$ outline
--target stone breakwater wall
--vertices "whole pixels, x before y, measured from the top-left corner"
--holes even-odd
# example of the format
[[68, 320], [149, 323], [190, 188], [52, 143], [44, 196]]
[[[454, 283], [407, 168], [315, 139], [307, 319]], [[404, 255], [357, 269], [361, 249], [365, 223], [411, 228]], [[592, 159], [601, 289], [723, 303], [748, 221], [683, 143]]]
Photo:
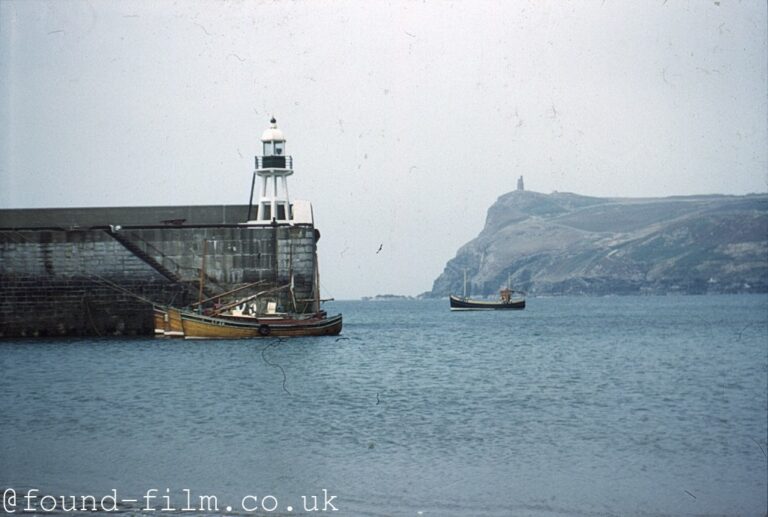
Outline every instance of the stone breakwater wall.
[[247, 206], [203, 206], [199, 207], [154, 207], [12, 210], [0, 210], [0, 337], [153, 335], [152, 304], [186, 306], [202, 297], [212, 297], [257, 281], [259, 285], [243, 292], [248, 294], [293, 282], [293, 293], [286, 288], [268, 296], [279, 308], [309, 312], [313, 310], [316, 250], [319, 233], [310, 225], [245, 226], [239, 223], [247, 219]]

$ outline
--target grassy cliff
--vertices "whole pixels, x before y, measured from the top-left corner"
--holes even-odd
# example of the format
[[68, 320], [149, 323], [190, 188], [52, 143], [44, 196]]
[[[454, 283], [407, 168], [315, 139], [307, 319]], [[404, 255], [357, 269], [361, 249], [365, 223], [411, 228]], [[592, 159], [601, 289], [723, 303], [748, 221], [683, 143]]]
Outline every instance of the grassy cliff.
[[435, 281], [430, 296], [442, 296], [463, 291], [463, 275], [467, 272], [468, 290], [475, 294], [493, 294], [510, 279], [513, 287], [534, 294], [626, 294], [768, 292], [768, 193], [739, 196], [695, 196], [660, 198], [596, 198], [567, 193], [544, 194], [526, 191], [514, 191], [500, 197], [488, 211], [485, 227], [475, 239], [462, 246]]

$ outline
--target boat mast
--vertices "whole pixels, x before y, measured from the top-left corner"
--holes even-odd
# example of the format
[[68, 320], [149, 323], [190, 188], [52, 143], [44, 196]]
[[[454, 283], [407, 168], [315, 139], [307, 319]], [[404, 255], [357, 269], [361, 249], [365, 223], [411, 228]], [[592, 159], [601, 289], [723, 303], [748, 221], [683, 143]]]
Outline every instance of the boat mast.
[[315, 277], [314, 282], [315, 308], [314, 312], [316, 313], [320, 311], [321, 302], [320, 301], [319, 271], [319, 268], [317, 252], [315, 250], [314, 265], [314, 269]]
[[195, 307], [201, 304], [228, 296], [240, 291], [251, 288], [265, 282], [264, 280], [260, 280], [254, 283], [250, 283], [232, 290], [207, 298], [201, 301], [196, 302], [190, 305], [190, 307]]
[[463, 297], [466, 298], [467, 296], [467, 272], [465, 267], [464, 271], [464, 275], [463, 292]]
[[199, 284], [199, 297], [198, 304], [200, 312], [202, 309], [203, 298], [204, 284], [206, 272], [206, 264], [207, 246], [208, 242], [205, 238], [203, 241], [201, 266]]
[[289, 292], [294, 312], [298, 311], [295, 294], [295, 287], [293, 267], [293, 243], [291, 242], [289, 246], [289, 275], [290, 281], [289, 288]]

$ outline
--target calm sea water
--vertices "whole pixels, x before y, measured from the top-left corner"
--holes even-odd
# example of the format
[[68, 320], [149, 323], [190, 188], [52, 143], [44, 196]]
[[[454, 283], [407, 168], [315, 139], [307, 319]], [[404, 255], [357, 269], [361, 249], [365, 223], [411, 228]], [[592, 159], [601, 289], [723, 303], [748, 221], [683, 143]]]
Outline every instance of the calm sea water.
[[143, 506], [200, 511], [200, 496], [215, 496], [220, 514], [239, 514], [258, 506], [257, 515], [443, 516], [572, 515], [765, 515], [767, 510], [768, 296], [675, 297], [533, 298], [524, 312], [450, 313], [445, 301], [335, 302], [327, 310], [344, 312], [345, 328], [341, 337], [250, 341], [94, 340], [0, 342], [0, 489], [14, 488], [20, 500], [31, 489], [58, 496], [117, 495], [120, 512], [137, 513]]

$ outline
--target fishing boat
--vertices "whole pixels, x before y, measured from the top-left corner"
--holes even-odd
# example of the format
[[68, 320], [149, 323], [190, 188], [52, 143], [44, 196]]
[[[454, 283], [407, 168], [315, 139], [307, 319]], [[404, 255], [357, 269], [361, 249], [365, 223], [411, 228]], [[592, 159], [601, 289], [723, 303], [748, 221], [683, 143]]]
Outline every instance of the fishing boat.
[[342, 327], [342, 314], [329, 317], [325, 311], [309, 314], [281, 314], [258, 316], [237, 316], [230, 314], [222, 314], [210, 316], [188, 310], [155, 307], [156, 334], [168, 337], [182, 337], [186, 339], [236, 339], [282, 337], [331, 336], [340, 334]]
[[[326, 311], [319, 309], [321, 302], [330, 300], [315, 300], [315, 311], [310, 313], [284, 312], [278, 310], [277, 301], [273, 296], [280, 290], [293, 288], [293, 283], [276, 288], [263, 290], [257, 293], [226, 304], [217, 303], [212, 307], [201, 309], [206, 303], [214, 299], [203, 300], [186, 309], [154, 305], [155, 335], [159, 337], [175, 337], [189, 339], [232, 339], [278, 337], [323, 336], [340, 334], [342, 327], [342, 315], [328, 316]], [[256, 285], [252, 284], [214, 298], [218, 301], [222, 296]]]
[[501, 292], [502, 299], [497, 301], [493, 301], [475, 300], [454, 295], [450, 295], [450, 310], [519, 310], [524, 309], [526, 304], [524, 296], [524, 293], [514, 292], [514, 296], [510, 296], [510, 298], [507, 302], [503, 298], [504, 289]]
[[521, 291], [516, 291], [509, 288], [509, 280], [508, 278], [507, 286], [500, 290], [500, 296], [499, 300], [489, 301], [472, 299], [467, 297], [466, 288], [466, 270], [464, 273], [464, 292], [463, 296], [449, 295], [451, 311], [468, 310], [522, 310], [526, 307], [525, 293]]
[[[320, 304], [331, 299], [321, 300], [318, 295], [314, 300], [301, 300], [313, 302], [314, 311], [310, 312], [300, 312], [296, 310], [296, 304], [293, 278], [291, 283], [274, 288], [264, 289], [248, 296], [238, 298], [227, 303], [220, 302], [238, 292], [253, 288], [263, 283], [258, 282], [242, 286], [234, 290], [195, 303], [185, 309], [154, 305], [155, 335], [159, 337], [172, 337], [190, 339], [228, 339], [318, 336], [338, 335], [342, 328], [342, 315], [328, 316], [325, 310], [320, 309]], [[293, 300], [294, 306], [292, 311], [282, 311], [279, 304], [279, 291], [289, 291], [288, 299]]]

